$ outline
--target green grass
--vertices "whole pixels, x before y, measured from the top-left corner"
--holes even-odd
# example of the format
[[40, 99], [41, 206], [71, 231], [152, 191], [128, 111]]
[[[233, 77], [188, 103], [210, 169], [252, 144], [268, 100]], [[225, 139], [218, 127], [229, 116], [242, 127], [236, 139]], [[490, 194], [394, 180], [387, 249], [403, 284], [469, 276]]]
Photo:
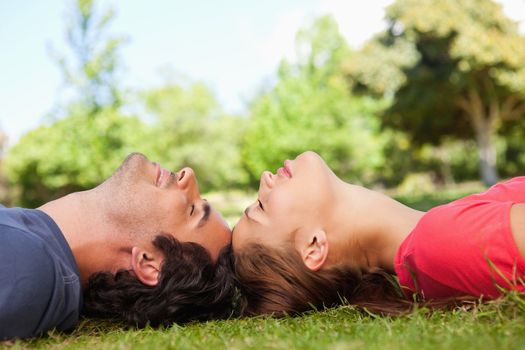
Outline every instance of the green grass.
[[[486, 304], [460, 308], [452, 311], [437, 311], [432, 313], [425, 309], [419, 309], [407, 315], [398, 317], [381, 317], [356, 310], [349, 305], [321, 312], [313, 312], [301, 317], [276, 319], [264, 317], [197, 323], [163, 329], [130, 330], [104, 322], [86, 319], [70, 335], [51, 331], [44, 337], [25, 341], [5, 342], [2, 346], [14, 349], [37, 348], [76, 349], [200, 349], [208, 350], [227, 349], [373, 349], [525, 349], [525, 301], [511, 293], [505, 298]], [[479, 186], [436, 191], [431, 194], [395, 196], [398, 200], [423, 210], [444, 203], [480, 189]], [[207, 199], [228, 214], [230, 223], [234, 223], [236, 217], [255, 196], [248, 194], [235, 193], [226, 195], [212, 194]]]
[[30, 348], [85, 349], [201, 349], [205, 350], [220, 349], [401, 349], [514, 349], [525, 348], [525, 309], [522, 301], [511, 295], [492, 304], [475, 306], [468, 310], [462, 308], [452, 311], [439, 311], [431, 313], [424, 309], [399, 317], [380, 317], [357, 311], [350, 306], [344, 306], [322, 312], [314, 312], [302, 317], [276, 319], [265, 317], [191, 324], [183, 327], [177, 326], [161, 330], [148, 329], [142, 330], [127, 330], [86, 319], [72, 334], [66, 335], [51, 332], [47, 337], [25, 341], [12, 342], [5, 345], [15, 349]]

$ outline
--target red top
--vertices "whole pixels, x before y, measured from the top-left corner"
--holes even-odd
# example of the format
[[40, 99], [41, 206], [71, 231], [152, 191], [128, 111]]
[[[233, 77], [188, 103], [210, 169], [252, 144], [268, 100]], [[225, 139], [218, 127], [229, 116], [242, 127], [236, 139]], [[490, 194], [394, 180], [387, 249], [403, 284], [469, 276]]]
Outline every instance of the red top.
[[415, 291], [426, 299], [436, 299], [470, 295], [469, 296], [494, 298], [501, 295], [500, 287], [525, 292], [525, 261], [521, 256], [512, 235], [510, 224], [510, 208], [515, 203], [525, 203], [525, 176], [515, 178], [506, 182], [495, 185], [483, 193], [471, 195], [444, 205], [433, 208], [422, 217], [416, 226], [399, 247], [394, 262], [395, 271], [408, 299]]

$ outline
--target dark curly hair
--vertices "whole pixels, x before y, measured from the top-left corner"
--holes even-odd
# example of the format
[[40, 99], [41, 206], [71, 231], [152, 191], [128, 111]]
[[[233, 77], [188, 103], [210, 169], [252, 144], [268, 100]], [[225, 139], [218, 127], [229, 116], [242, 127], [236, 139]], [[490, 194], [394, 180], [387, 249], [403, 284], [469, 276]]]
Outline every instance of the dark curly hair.
[[232, 313], [233, 302], [236, 294], [234, 278], [230, 264], [231, 246], [224, 247], [215, 264], [206, 249], [197, 243], [189, 242], [180, 242], [171, 236], [157, 235], [153, 242], [154, 246], [163, 252], [165, 258], [161, 268], [159, 283], [155, 286], [148, 286], [140, 282], [132, 271], [121, 270], [116, 273], [102, 272], [92, 275], [84, 292], [84, 300], [83, 313], [88, 316], [112, 319], [116, 321], [122, 321], [133, 326], [143, 327], [148, 324], [152, 326], [168, 326], [174, 323], [180, 324], [195, 320], [205, 320], [229, 317]]

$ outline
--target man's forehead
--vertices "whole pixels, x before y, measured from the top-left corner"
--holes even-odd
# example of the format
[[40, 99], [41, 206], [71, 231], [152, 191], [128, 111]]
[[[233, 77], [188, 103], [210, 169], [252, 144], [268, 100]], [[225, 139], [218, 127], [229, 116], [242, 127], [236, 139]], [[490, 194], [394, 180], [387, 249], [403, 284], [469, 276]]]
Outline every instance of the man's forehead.
[[[214, 236], [222, 234], [227, 234], [231, 238], [232, 231], [227, 223], [217, 211], [210, 207], [209, 212], [204, 214], [196, 228], [199, 231], [204, 231]], [[207, 219], [204, 219], [204, 215], [207, 215]]]
[[225, 247], [231, 244], [232, 240], [232, 236], [230, 228], [227, 224], [218, 213], [212, 212], [208, 221], [203, 227], [197, 228], [201, 235], [201, 244], [205, 246], [211, 253], [214, 260], [217, 258], [221, 250]]

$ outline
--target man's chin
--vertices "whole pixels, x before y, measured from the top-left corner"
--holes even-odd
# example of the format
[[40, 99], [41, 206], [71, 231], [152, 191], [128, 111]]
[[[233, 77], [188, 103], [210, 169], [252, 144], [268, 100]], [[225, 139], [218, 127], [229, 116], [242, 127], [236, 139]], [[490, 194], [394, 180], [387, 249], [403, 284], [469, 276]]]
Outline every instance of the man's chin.
[[142, 168], [144, 164], [148, 162], [148, 158], [143, 154], [138, 152], [134, 152], [134, 153], [129, 154], [124, 160], [119, 167], [114, 173], [113, 175], [114, 175], [121, 172], [128, 172], [134, 170], [140, 169]]

